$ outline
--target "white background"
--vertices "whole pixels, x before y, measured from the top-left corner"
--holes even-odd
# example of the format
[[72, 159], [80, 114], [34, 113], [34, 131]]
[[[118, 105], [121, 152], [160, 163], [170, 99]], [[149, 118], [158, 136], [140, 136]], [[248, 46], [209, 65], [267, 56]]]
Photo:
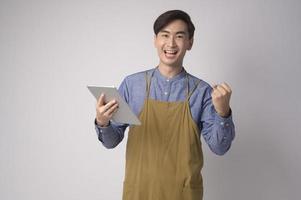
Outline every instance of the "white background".
[[121, 200], [126, 139], [115, 149], [107, 150], [98, 142], [93, 123], [95, 115], [95, 99], [86, 88], [86, 84], [113, 85], [118, 86], [126, 75], [151, 68], [159, 63], [153, 43], [153, 22], [160, 13], [172, 9], [181, 9], [189, 13], [196, 27], [195, 42], [192, 51], [188, 52], [184, 65], [187, 71], [203, 79], [212, 84], [226, 81], [232, 86], [233, 92], [231, 105], [236, 126], [236, 137], [231, 149], [227, 154], [221, 157], [213, 154], [207, 145], [203, 145], [205, 157], [204, 176], [204, 200], [269, 200], [300, 199], [301, 172], [300, 123], [300, 84], [298, 79], [300, 75], [301, 47], [301, 2], [297, 0], [209, 0], [163, 1], [159, 0], [145, 1], [120, 1], [80, 0], [70, 1], [64, 0], [42, 1], [0, 0], [0, 7], [0, 170], [0, 199], [7, 200], [98, 199]]

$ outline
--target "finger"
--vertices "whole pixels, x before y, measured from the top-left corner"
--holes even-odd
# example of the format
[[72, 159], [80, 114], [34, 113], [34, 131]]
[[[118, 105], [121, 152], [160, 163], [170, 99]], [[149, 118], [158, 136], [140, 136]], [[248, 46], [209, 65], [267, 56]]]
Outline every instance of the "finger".
[[216, 89], [216, 88], [218, 84], [213, 84], [212, 87], [213, 90]]
[[217, 90], [220, 94], [225, 95], [227, 94], [227, 90], [225, 90], [225, 89], [222, 85], [218, 85], [217, 88]]
[[230, 93], [232, 92], [231, 87], [225, 82], [220, 85], [223, 86], [224, 89]]
[[117, 111], [119, 105], [117, 103], [115, 104], [108, 109], [104, 114], [111, 117], [114, 113], [115, 112]]
[[97, 106], [100, 107], [98, 106], [103, 106], [105, 103], [105, 98], [103, 93], [102, 93], [99, 98], [97, 102]]
[[111, 108], [114, 104], [117, 104], [117, 101], [116, 100], [112, 100], [110, 101], [106, 104], [103, 106], [103, 108], [104, 112], [105, 112]]
[[212, 92], [211, 93], [211, 97], [214, 99], [219, 97], [223, 95], [221, 93], [218, 89], [218, 85], [215, 85], [213, 88]]
[[217, 84], [214, 84], [210, 87], [212, 87], [211, 95], [214, 95], [216, 92], [217, 88]]

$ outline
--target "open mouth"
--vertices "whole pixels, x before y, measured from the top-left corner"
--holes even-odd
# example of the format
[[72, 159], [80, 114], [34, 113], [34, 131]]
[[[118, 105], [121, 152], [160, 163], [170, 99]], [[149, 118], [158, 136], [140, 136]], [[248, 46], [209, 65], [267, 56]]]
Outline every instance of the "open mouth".
[[174, 56], [179, 52], [176, 50], [164, 50], [164, 54], [167, 56]]

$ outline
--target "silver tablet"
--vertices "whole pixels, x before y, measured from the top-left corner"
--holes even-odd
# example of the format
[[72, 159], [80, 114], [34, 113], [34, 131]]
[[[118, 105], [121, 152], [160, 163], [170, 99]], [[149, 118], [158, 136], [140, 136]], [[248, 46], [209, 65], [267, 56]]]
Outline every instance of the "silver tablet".
[[89, 90], [97, 100], [98, 100], [101, 94], [105, 94], [105, 101], [108, 102], [114, 99], [118, 102], [119, 106], [118, 111], [113, 114], [112, 119], [114, 121], [120, 123], [134, 125], [141, 125], [140, 121], [130, 108], [129, 106], [120, 95], [116, 87], [105, 87], [89, 85], [87, 86]]

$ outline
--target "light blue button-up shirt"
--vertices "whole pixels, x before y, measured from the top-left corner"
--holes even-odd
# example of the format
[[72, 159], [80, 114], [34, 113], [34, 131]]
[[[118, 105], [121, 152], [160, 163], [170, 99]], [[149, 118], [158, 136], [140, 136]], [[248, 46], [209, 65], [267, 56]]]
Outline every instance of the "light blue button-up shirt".
[[[200, 82], [195, 90], [192, 94], [189, 101], [192, 117], [196, 124], [198, 125], [199, 131], [210, 148], [216, 155], [223, 155], [228, 151], [234, 138], [235, 134], [234, 124], [232, 120], [232, 114], [226, 118], [219, 116], [216, 112], [212, 103], [211, 93], [212, 89], [210, 85], [204, 81], [197, 78], [188, 73], [188, 88], [190, 92], [199, 81]], [[146, 97], [146, 84], [145, 73], [154, 74], [151, 80], [150, 93], [150, 98], [157, 100], [170, 102], [179, 101], [185, 101], [187, 94], [187, 86], [186, 71], [184, 70], [173, 78], [169, 79], [163, 76], [157, 68], [156, 68], [145, 71], [136, 73], [128, 76], [124, 79], [119, 88], [119, 92], [136, 115], [139, 116], [139, 114], [142, 109], [144, 101]], [[111, 121], [109, 127], [100, 127], [95, 122], [95, 126], [98, 138], [106, 148], [114, 148], [124, 139], [124, 132], [128, 125], [124, 124], [123, 125], [115, 123]]]

